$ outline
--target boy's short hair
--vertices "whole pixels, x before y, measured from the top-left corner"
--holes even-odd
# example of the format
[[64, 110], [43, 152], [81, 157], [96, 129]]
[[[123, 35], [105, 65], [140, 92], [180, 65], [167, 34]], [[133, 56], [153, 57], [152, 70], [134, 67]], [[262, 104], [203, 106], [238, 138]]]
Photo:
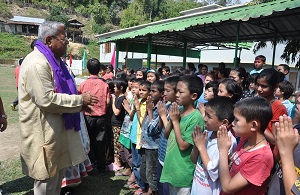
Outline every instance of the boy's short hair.
[[176, 87], [178, 82], [180, 79], [180, 77], [175, 75], [173, 77], [173, 75], [168, 77], [164, 80], [165, 84], [170, 84], [172, 87], [173, 85], [174, 91], [176, 91]]
[[219, 121], [226, 119], [230, 122], [228, 123], [231, 124], [233, 122], [234, 118], [233, 111], [234, 107], [234, 103], [231, 98], [223, 96], [217, 96], [207, 101], [209, 102], [205, 103], [205, 106], [209, 107], [213, 110], [214, 110]]
[[156, 86], [159, 92], [162, 93], [164, 90], [164, 84], [165, 82], [161, 80], [157, 80], [153, 82], [152, 85], [152, 86]]
[[281, 92], [283, 92], [283, 95], [284, 99], [289, 99], [291, 95], [292, 95], [294, 91], [294, 87], [291, 82], [287, 81], [284, 81], [280, 82], [278, 86]]
[[128, 81], [126, 79], [122, 78], [118, 78], [114, 80], [114, 85], [116, 85], [116, 88], [123, 91], [121, 92], [124, 93], [125, 93], [128, 86]]
[[183, 75], [185, 76], [181, 76], [179, 81], [181, 81], [187, 85], [188, 89], [192, 95], [192, 93], [196, 93], [197, 94], [197, 98], [195, 99], [198, 99], [201, 95], [203, 92], [203, 84], [202, 79], [195, 75]]
[[110, 69], [110, 71], [113, 71], [114, 69], [112, 65], [108, 65], [107, 64], [106, 69]]
[[140, 84], [140, 85], [145, 86], [148, 90], [149, 92], [151, 89], [151, 82], [147, 81], [142, 81]]
[[255, 61], [257, 59], [261, 59], [261, 60], [264, 64], [266, 61], [266, 57], [263, 55], [259, 55], [255, 57]]
[[211, 81], [205, 85], [205, 89], [212, 88], [213, 88], [214, 97], [216, 97], [218, 93], [219, 82], [217, 81]]
[[261, 133], [263, 133], [267, 127], [273, 116], [271, 104], [270, 105], [269, 101], [264, 98], [260, 97], [250, 97], [241, 100], [237, 102], [234, 106], [235, 109], [238, 109], [238, 111], [244, 118], [245, 116], [246, 121], [249, 122], [253, 120], [256, 120], [260, 122], [260, 127]]
[[117, 78], [121, 78], [126, 79], [127, 77], [127, 75], [125, 71], [119, 71], [121, 72], [117, 72], [116, 77]]
[[130, 74], [132, 75], [127, 75], [127, 80], [131, 82], [133, 82], [134, 79], [135, 81], [136, 77], [134, 74]]
[[287, 71], [287, 75], [290, 71], [290, 67], [286, 64], [280, 64], [277, 66], [282, 66], [285, 72], [286, 71]]
[[92, 58], [87, 61], [87, 66], [88, 72], [92, 75], [98, 75], [98, 74], [100, 70], [100, 64], [99, 60], [95, 58]]
[[251, 83], [255, 83], [256, 81], [257, 76], [258, 78], [259, 73], [255, 73], [251, 75], [250, 76], [248, 82]]
[[141, 78], [136, 78], [131, 81], [134, 83], [138, 83], [140, 85], [144, 80]]

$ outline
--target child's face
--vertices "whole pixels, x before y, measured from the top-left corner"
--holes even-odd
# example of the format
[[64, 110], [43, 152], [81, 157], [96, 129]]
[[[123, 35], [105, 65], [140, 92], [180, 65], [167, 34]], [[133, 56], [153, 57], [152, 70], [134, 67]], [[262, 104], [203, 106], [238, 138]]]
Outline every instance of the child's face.
[[192, 95], [189, 90], [187, 85], [184, 82], [180, 81], [177, 84], [177, 86], [176, 101], [178, 105], [182, 105], [185, 106], [190, 104], [193, 103], [194, 99], [192, 99]]
[[162, 93], [158, 90], [157, 86], [153, 85], [151, 85], [151, 89], [150, 94], [152, 98], [153, 103], [155, 104], [162, 99], [162, 97], [163, 93]]
[[222, 125], [222, 121], [219, 121], [215, 111], [209, 106], [206, 106], [205, 109], [205, 117], [204, 115], [205, 128], [210, 131], [218, 131], [219, 127]]
[[256, 84], [257, 88], [257, 92], [260, 97], [263, 97], [268, 99], [268, 97], [272, 96], [274, 93], [273, 89], [272, 91], [271, 89], [265, 78], [258, 78]]
[[252, 91], [256, 90], [256, 86], [254, 82], [253, 83], [249, 83], [249, 90], [254, 90]]
[[145, 86], [144, 85], [140, 85], [139, 90], [139, 94], [140, 98], [145, 99], [150, 95], [150, 90]]
[[151, 82], [152, 84], [156, 79], [156, 77], [154, 73], [149, 72], [147, 75], [147, 81]]
[[251, 132], [252, 124], [252, 120], [251, 122], [247, 122], [245, 117], [241, 115], [237, 107], [236, 109], [235, 107], [234, 112], [234, 120], [232, 124], [232, 128], [235, 132], [236, 136], [241, 137], [248, 137]]
[[208, 101], [209, 100], [214, 98], [214, 94], [213, 89], [214, 88], [210, 87], [206, 89], [205, 90], [204, 95], [204, 99]]
[[261, 60], [263, 59], [258, 58], [256, 60], [255, 58], [254, 65], [254, 69], [258, 70], [262, 69], [262, 68], [264, 64], [265, 63]]
[[176, 96], [175, 87], [172, 85], [168, 83], [167, 83], [165, 84], [164, 85], [164, 94], [167, 100], [167, 101], [174, 102], [176, 101]]
[[138, 79], [140, 79], [138, 78], [143, 79], [143, 75], [142, 71], [137, 71], [136, 74], [136, 78]]
[[213, 80], [210, 76], [206, 76], [204, 81], [205, 85], [211, 81], [213, 81]]
[[219, 85], [218, 92], [218, 96], [223, 96], [231, 98], [232, 96], [232, 94], [228, 93], [228, 90], [227, 92], [225, 84], [221, 83]]
[[162, 72], [162, 74], [167, 76], [169, 74], [163, 67]]
[[140, 87], [139, 83], [135, 82], [132, 83], [131, 91], [133, 95], [139, 95], [139, 87]]
[[117, 96], [121, 94], [122, 93], [121, 89], [118, 89], [116, 85], [114, 85], [114, 94]]
[[132, 86], [132, 81], [128, 81], [128, 86], [130, 90]]
[[278, 66], [277, 69], [278, 72], [281, 72], [285, 75], [289, 74], [288, 73], [288, 71], [284, 70], [284, 67], [282, 66]]
[[274, 95], [275, 97], [279, 98], [283, 96], [283, 91], [282, 93], [280, 89], [278, 86], [275, 90]]
[[233, 80], [237, 81], [237, 82], [241, 87], [243, 80], [243, 79], [238, 76], [238, 72], [233, 70], [230, 72], [229, 78], [233, 79]]

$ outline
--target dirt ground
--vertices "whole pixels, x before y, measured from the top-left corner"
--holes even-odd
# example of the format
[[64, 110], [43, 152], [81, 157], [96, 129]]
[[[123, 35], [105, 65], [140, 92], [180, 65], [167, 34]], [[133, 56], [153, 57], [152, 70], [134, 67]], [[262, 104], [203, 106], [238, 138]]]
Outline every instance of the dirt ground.
[[19, 158], [20, 152], [20, 137], [19, 126], [16, 122], [16, 124], [9, 124], [7, 128], [4, 132], [0, 132], [0, 161], [3, 161], [9, 159], [15, 159]]

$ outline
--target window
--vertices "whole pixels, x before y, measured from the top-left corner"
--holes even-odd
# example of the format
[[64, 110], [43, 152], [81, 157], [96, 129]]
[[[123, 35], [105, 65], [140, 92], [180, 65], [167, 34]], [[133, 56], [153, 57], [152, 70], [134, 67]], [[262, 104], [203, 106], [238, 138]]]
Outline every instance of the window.
[[105, 43], [105, 48], [104, 49], [105, 53], [111, 53], [111, 43]]

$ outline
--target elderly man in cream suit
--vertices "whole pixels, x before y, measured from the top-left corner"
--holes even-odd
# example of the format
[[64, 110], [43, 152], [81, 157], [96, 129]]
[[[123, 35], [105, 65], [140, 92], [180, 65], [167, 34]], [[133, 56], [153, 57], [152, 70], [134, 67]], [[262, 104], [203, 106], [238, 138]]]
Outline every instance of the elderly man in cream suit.
[[81, 142], [80, 133], [80, 121], [79, 112], [84, 109], [89, 109], [88, 105], [92, 105], [98, 101], [98, 98], [88, 93], [77, 95], [76, 85], [60, 59], [66, 53], [68, 42], [66, 36], [64, 24], [55, 22], [45, 22], [39, 27], [38, 40], [34, 49], [24, 60], [20, 71], [19, 82], [19, 116], [22, 142], [21, 149], [21, 159], [23, 172], [34, 179], [34, 195], [56, 195], [60, 194], [63, 171], [65, 167], [77, 164], [84, 161], [86, 158]]

